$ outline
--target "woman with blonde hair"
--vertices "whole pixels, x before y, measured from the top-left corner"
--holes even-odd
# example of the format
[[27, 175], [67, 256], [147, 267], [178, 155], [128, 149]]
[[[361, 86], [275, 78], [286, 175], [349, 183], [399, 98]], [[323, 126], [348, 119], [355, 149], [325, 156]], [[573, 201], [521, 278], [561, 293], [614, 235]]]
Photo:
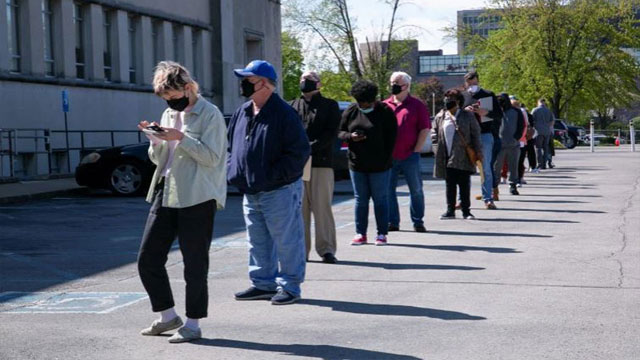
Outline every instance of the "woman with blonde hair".
[[[226, 166], [227, 134], [224, 119], [218, 108], [199, 95], [198, 86], [186, 68], [176, 62], [162, 61], [156, 66], [153, 82], [154, 93], [165, 100], [168, 106], [161, 118], [160, 123], [143, 121], [137, 127], [150, 138], [149, 157], [157, 167], [152, 179], [147, 199], [152, 205], [146, 224], [138, 257], [139, 274], [150, 299], [153, 312], [160, 312], [160, 319], [154, 321], [150, 327], [141, 331], [141, 335], [159, 335], [167, 331], [178, 329], [176, 333], [168, 339], [172, 344], [201, 338], [199, 319], [207, 317], [208, 299], [207, 279], [209, 263], [208, 254], [212, 238], [214, 218], [217, 209], [223, 208], [226, 200]], [[173, 243], [177, 237], [184, 262], [184, 276], [186, 284], [186, 323], [177, 315], [165, 265]]]

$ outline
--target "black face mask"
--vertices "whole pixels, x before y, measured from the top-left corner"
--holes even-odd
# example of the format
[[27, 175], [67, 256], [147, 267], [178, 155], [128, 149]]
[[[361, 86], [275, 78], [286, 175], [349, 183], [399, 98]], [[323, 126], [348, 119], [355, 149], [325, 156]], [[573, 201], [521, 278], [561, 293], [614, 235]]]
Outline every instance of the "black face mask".
[[300, 85], [300, 89], [302, 93], [306, 93], [311, 92], [317, 90], [317, 82], [312, 80], [306, 79]]
[[189, 99], [186, 95], [181, 98], [177, 99], [173, 99], [167, 100], [166, 101], [169, 107], [174, 110], [181, 112], [189, 105]]
[[394, 84], [391, 88], [391, 93], [394, 95], [396, 95], [402, 92], [402, 85]]
[[445, 97], [444, 100], [445, 109], [450, 110], [456, 107], [457, 106], [457, 102], [455, 100]]
[[241, 83], [241, 95], [248, 98], [252, 96], [255, 92], [255, 84], [251, 83], [247, 78], [244, 78]]

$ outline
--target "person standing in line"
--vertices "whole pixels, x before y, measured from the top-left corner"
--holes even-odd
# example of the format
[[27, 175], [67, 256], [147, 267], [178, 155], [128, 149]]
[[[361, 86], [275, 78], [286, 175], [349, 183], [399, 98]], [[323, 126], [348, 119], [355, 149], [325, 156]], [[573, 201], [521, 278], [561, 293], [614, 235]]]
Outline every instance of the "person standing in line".
[[367, 235], [369, 204], [369, 199], [373, 198], [377, 229], [376, 246], [387, 245], [388, 222], [388, 194], [392, 156], [397, 134], [397, 122], [394, 112], [385, 104], [377, 100], [378, 88], [374, 83], [364, 80], [359, 80], [351, 87], [351, 94], [355, 99], [357, 103], [350, 106], [343, 112], [338, 135], [341, 140], [348, 142], [348, 153], [350, 174], [355, 196], [355, 216], [356, 234], [350, 245], [362, 245], [367, 243]]
[[311, 145], [311, 168], [310, 179], [304, 182], [303, 215], [305, 230], [306, 257], [308, 261], [311, 245], [311, 214], [313, 213], [315, 225], [315, 248], [324, 263], [337, 263], [335, 255], [337, 248], [335, 223], [332, 211], [332, 204], [334, 185], [334, 174], [332, 166], [333, 156], [333, 147], [337, 134], [340, 117], [339, 107], [336, 101], [323, 97], [320, 91], [322, 84], [319, 75], [313, 71], [307, 71], [300, 77], [300, 88], [303, 96], [291, 102], [291, 106], [297, 111], [301, 118]]
[[[520, 153], [520, 139], [522, 135], [524, 127], [524, 118], [520, 110], [513, 107], [507, 93], [501, 93], [498, 98], [504, 114], [502, 123], [499, 134], [501, 141], [501, 148], [496, 161], [494, 171], [499, 174], [502, 168], [502, 164], [506, 161], [508, 167], [510, 191], [511, 195], [519, 195], [517, 188], [518, 178], [518, 161]], [[498, 187], [498, 183], [494, 181], [495, 187]]]
[[476, 219], [470, 211], [470, 194], [471, 174], [475, 173], [476, 169], [467, 153], [466, 146], [470, 146], [475, 152], [478, 160], [483, 161], [483, 148], [480, 137], [481, 129], [473, 113], [466, 110], [462, 107], [465, 102], [464, 96], [458, 89], [450, 89], [445, 94], [444, 103], [445, 107], [436, 115], [434, 123], [433, 142], [435, 157], [434, 176], [446, 180], [447, 211], [439, 217], [442, 220], [455, 219], [456, 194], [458, 187], [461, 194], [460, 198], [463, 216], [466, 221]]
[[424, 219], [425, 203], [422, 178], [420, 167], [420, 152], [425, 143], [431, 129], [430, 115], [424, 103], [418, 99], [410, 95], [411, 77], [405, 72], [394, 72], [390, 77], [391, 96], [383, 102], [394, 111], [397, 120], [398, 128], [397, 137], [394, 148], [389, 191], [389, 231], [399, 231], [400, 214], [396, 192], [399, 174], [403, 173], [410, 192], [410, 213], [414, 231], [423, 233], [427, 231], [424, 225]]
[[[154, 93], [166, 100], [169, 107], [163, 113], [160, 124], [141, 121], [137, 127], [150, 138], [149, 157], [156, 167], [146, 200], [152, 204], [145, 228], [137, 261], [140, 277], [150, 299], [153, 311], [160, 312], [161, 318], [153, 322], [151, 326], [141, 331], [141, 335], [158, 335], [171, 330], [179, 330], [167, 340], [173, 344], [202, 338], [198, 320], [207, 317], [209, 253], [216, 210], [224, 208], [227, 190], [225, 161], [227, 144], [225, 122], [219, 109], [199, 95], [198, 86], [186, 68], [172, 61], [162, 61], [156, 67], [153, 81]], [[174, 301], [165, 265], [172, 245], [177, 236], [183, 258], [186, 287], [186, 312], [187, 320], [184, 325], [174, 309]], [[150, 130], [150, 126], [159, 131]]]
[[535, 128], [538, 134], [536, 138], [537, 166], [538, 164], [537, 171], [546, 169], [547, 162], [548, 164], [551, 158], [549, 145], [553, 137], [554, 115], [547, 107], [545, 98], [541, 98], [538, 102], [538, 107], [534, 108], [532, 112]]
[[294, 109], [275, 93], [277, 75], [273, 66], [264, 60], [254, 60], [243, 69], [234, 70], [235, 75], [241, 79], [242, 95], [250, 99], [236, 110], [230, 119], [228, 137], [227, 180], [243, 194], [243, 210], [249, 243], [249, 276], [252, 286], [235, 294], [235, 300], [247, 300], [270, 299], [273, 305], [292, 304], [301, 298], [301, 284], [304, 280], [306, 263], [305, 259], [304, 228], [301, 209], [302, 199], [302, 180], [303, 170], [311, 151], [308, 139], [299, 116]]
[[[464, 76], [466, 90], [463, 94], [465, 101], [463, 108], [466, 110], [474, 113], [480, 125], [481, 132], [480, 136], [483, 149], [484, 158], [482, 163], [484, 180], [481, 187], [483, 194], [475, 199], [483, 200], [486, 209], [492, 210], [496, 209], [493, 192], [494, 175], [499, 176], [499, 174], [494, 174], [493, 165], [495, 161], [495, 157], [499, 151], [500, 147], [500, 143], [498, 133], [502, 119], [502, 110], [494, 93], [480, 87], [479, 82], [479, 77], [476, 71], [471, 71]], [[496, 193], [495, 198], [499, 195]]]
[[526, 167], [524, 165], [525, 156], [526, 157], [530, 168], [535, 168], [537, 164], [536, 161], [536, 157], [534, 145], [535, 140], [533, 136], [534, 136], [535, 132], [533, 122], [533, 117], [528, 111], [525, 105], [521, 103], [521, 108], [526, 121], [525, 132], [524, 130], [525, 135], [523, 140], [525, 145], [521, 150], [521, 157], [519, 161], [519, 178], [520, 180], [518, 186], [519, 187], [526, 184], [524, 177], [526, 171]]

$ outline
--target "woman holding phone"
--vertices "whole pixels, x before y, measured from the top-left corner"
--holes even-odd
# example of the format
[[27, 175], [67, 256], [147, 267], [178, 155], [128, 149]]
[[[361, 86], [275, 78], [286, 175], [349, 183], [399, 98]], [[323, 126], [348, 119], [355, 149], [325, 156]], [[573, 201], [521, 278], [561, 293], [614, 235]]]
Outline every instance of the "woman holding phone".
[[351, 94], [357, 103], [352, 105], [343, 112], [339, 130], [338, 137], [348, 143], [349, 168], [356, 201], [355, 211], [356, 234], [350, 245], [362, 245], [367, 243], [367, 235], [369, 204], [369, 199], [373, 198], [377, 230], [376, 245], [387, 245], [388, 221], [389, 212], [388, 201], [388, 195], [390, 179], [390, 170], [392, 166], [392, 154], [395, 144], [397, 129], [397, 123], [395, 113], [385, 104], [377, 100], [378, 88], [373, 82], [361, 80], [352, 85]]
[[[208, 255], [213, 232], [214, 217], [217, 209], [223, 208], [226, 200], [226, 167], [227, 133], [223, 116], [217, 107], [206, 100], [198, 92], [198, 85], [185, 67], [173, 61], [162, 61], [156, 67], [153, 81], [154, 93], [166, 100], [168, 107], [163, 113], [160, 123], [143, 121], [137, 127], [150, 138], [149, 159], [157, 165], [146, 200], [152, 204], [145, 228], [138, 257], [139, 274], [150, 299], [153, 312], [160, 312], [160, 319], [154, 321], [151, 326], [141, 331], [141, 335], [159, 335], [167, 331], [178, 329], [176, 333], [167, 340], [172, 343], [190, 341], [202, 337], [198, 320], [207, 316], [208, 300], [207, 280], [209, 263]], [[177, 237], [184, 264], [184, 276], [186, 284], [186, 323], [177, 315], [165, 265], [172, 245]]]

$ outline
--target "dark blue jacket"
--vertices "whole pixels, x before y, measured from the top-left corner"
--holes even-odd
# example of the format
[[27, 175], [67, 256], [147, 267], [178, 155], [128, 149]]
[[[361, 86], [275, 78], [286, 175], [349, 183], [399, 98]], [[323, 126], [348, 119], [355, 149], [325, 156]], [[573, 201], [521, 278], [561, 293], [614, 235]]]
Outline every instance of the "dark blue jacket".
[[236, 110], [229, 123], [228, 136], [227, 179], [230, 185], [236, 186], [240, 192], [251, 194], [274, 190], [297, 180], [302, 176], [303, 170], [310, 153], [310, 144], [300, 118], [294, 109], [274, 93], [267, 101], [257, 116], [253, 116], [253, 103], [249, 101]]

